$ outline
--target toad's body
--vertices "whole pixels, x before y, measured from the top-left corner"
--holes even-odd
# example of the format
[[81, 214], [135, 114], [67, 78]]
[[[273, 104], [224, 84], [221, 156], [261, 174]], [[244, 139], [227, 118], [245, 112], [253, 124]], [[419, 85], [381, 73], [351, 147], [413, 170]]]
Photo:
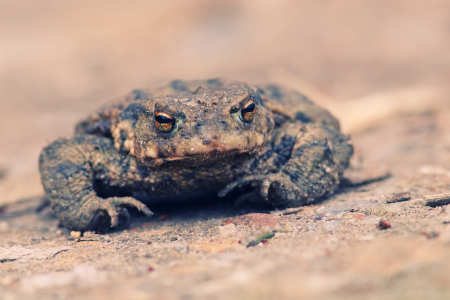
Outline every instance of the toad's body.
[[152, 198], [188, 198], [190, 194], [206, 191], [217, 191], [221, 197], [235, 187], [249, 184], [259, 191], [262, 197], [275, 205], [295, 206], [309, 203], [332, 191], [339, 182], [353, 150], [348, 137], [339, 132], [339, 122], [325, 110], [315, 105], [300, 94], [274, 85], [254, 87], [242, 83], [216, 79], [202, 81], [176, 81], [156, 89], [134, 91], [124, 98], [109, 103], [77, 126], [75, 138], [59, 139], [44, 149], [40, 159], [40, 169], [44, 188], [53, 208], [64, 226], [80, 231], [100, 229], [110, 226], [126, 226], [129, 222], [129, 214], [124, 206], [134, 206], [149, 216], [153, 213], [138, 200], [142, 195]]

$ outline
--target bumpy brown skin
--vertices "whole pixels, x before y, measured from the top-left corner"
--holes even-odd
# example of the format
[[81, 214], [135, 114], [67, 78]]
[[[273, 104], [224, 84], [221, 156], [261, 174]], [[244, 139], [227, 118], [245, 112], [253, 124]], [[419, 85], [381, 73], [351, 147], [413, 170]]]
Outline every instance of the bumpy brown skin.
[[[139, 199], [156, 198], [160, 199], [181, 198], [203, 191], [217, 191], [221, 197], [237, 186], [250, 185], [259, 190], [261, 196], [275, 206], [297, 206], [307, 204], [334, 190], [340, 179], [353, 151], [349, 137], [340, 133], [338, 121], [325, 110], [315, 105], [299, 93], [273, 85], [254, 87], [242, 83], [217, 79], [201, 81], [174, 81], [167, 85], [155, 89], [134, 91], [124, 98], [111, 102], [77, 125], [75, 138], [57, 140], [43, 150], [40, 159], [40, 170], [44, 187], [53, 208], [64, 226], [73, 230], [104, 230], [109, 227], [127, 227], [131, 219], [125, 206], [135, 207], [150, 217], [152, 213]], [[176, 119], [174, 129], [168, 133], [161, 132], [155, 124], [155, 111], [164, 112]], [[242, 104], [252, 98], [256, 104], [255, 115], [249, 123], [244, 120], [241, 113]]]

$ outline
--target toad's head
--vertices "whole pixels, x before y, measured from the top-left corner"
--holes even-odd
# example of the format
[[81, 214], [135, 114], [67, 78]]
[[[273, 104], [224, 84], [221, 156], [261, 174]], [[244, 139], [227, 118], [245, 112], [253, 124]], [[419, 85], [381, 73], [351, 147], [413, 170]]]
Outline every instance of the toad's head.
[[222, 88], [200, 87], [195, 91], [185, 90], [171, 95], [155, 96], [147, 100], [131, 104], [119, 114], [112, 127], [112, 134], [115, 141], [115, 146], [118, 150], [127, 151], [132, 155], [136, 156], [141, 163], [151, 166], [170, 161], [186, 159], [195, 159], [201, 161], [216, 159], [232, 153], [254, 153], [266, 144], [274, 125], [271, 111], [265, 106], [256, 89], [245, 84], [235, 83]]

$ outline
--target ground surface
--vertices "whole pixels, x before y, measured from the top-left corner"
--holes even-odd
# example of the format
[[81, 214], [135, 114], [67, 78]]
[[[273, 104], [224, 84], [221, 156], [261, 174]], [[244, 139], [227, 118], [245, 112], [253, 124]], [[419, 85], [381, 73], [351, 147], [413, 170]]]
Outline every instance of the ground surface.
[[[125, 299], [450, 299], [450, 206], [424, 205], [423, 196], [450, 193], [450, 99], [445, 92], [427, 94], [438, 106], [415, 106], [422, 99], [416, 88], [428, 87], [444, 90], [450, 78], [449, 1], [348, 1], [344, 4], [332, 1], [215, 1], [213, 6], [210, 1], [79, 1], [76, 6], [66, 3], [2, 0], [0, 4], [0, 104], [0, 170], [0, 299]], [[356, 151], [351, 168], [346, 175], [351, 181], [358, 182], [390, 173], [392, 177], [364, 185], [343, 187], [332, 196], [302, 210], [278, 211], [248, 203], [210, 199], [174, 206], [151, 207], [157, 214], [149, 220], [136, 213], [131, 229], [101, 235], [93, 234], [77, 237], [60, 227], [49, 208], [36, 211], [43, 197], [37, 170], [37, 158], [42, 147], [55, 138], [70, 135], [76, 122], [108, 99], [125, 93], [132, 89], [175, 78], [205, 78], [219, 76], [256, 83], [272, 81], [302, 90], [306, 87], [331, 109], [365, 107], [349, 115], [336, 109], [344, 125], [355, 115], [363, 119], [345, 128], [352, 134]], [[396, 110], [366, 125], [382, 103], [407, 110], [414, 106], [414, 113], [401, 114]], [[268, 230], [276, 235], [261, 244], [257, 238]], [[406, 91], [402, 104], [398, 104], [398, 90]], [[322, 94], [304, 82], [319, 88]]]

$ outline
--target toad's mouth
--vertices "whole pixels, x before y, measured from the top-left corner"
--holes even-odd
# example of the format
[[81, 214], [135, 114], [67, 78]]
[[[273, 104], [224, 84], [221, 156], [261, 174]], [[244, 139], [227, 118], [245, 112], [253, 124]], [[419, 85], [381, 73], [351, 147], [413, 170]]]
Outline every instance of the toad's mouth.
[[150, 160], [152, 165], [158, 165], [169, 162], [179, 162], [183, 164], [196, 165], [206, 164], [212, 162], [219, 161], [224, 159], [229, 160], [230, 157], [236, 157], [242, 155], [253, 155], [254, 153], [258, 153], [261, 147], [251, 149], [246, 149], [227, 151], [228, 152], [213, 151], [206, 153], [176, 157], [158, 158]]
[[248, 136], [234, 137], [227, 139], [211, 139], [193, 138], [180, 143], [176, 146], [169, 144], [160, 144], [148, 142], [144, 148], [137, 149], [135, 153], [138, 159], [143, 163], [152, 164], [159, 164], [170, 161], [187, 160], [194, 160], [201, 161], [216, 160], [226, 156], [247, 153], [251, 154], [259, 151], [265, 145], [266, 139], [264, 134], [254, 134], [250, 137]]

